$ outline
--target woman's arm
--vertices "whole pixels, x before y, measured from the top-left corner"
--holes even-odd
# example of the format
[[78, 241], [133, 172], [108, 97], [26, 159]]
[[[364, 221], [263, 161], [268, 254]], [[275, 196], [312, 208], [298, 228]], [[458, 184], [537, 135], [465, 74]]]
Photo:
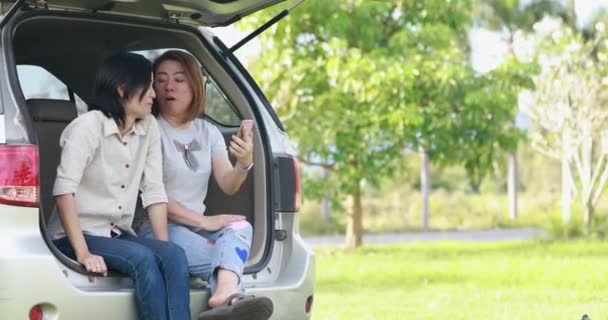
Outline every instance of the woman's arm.
[[244, 220], [246, 217], [239, 215], [226, 215], [204, 216], [196, 213], [186, 208], [172, 198], [169, 198], [168, 207], [168, 213], [169, 219], [180, 224], [209, 231], [214, 231], [219, 230], [233, 222]]
[[76, 208], [74, 195], [77, 191], [86, 168], [95, 155], [100, 139], [101, 127], [93, 114], [88, 114], [72, 121], [63, 132], [60, 138], [60, 145], [62, 149], [61, 158], [53, 188], [53, 193], [57, 207], [58, 216], [68, 239], [76, 255], [77, 261], [83, 265], [87, 271], [107, 275], [107, 269], [103, 257], [91, 254], [85, 240]]
[[149, 217], [150, 222], [155, 239], [159, 240], [168, 241], [167, 216], [167, 205], [164, 203], [156, 203], [147, 207], [146, 210]]
[[212, 169], [215, 178], [223, 192], [230, 195], [235, 194], [247, 177], [250, 166], [253, 160], [253, 150], [252, 133], [251, 129], [245, 130], [241, 127], [240, 133], [232, 136], [232, 140], [230, 144], [229, 151], [236, 157], [237, 161], [233, 168], [226, 153], [215, 156], [212, 160]]
[[160, 240], [168, 240], [167, 220], [167, 198], [162, 177], [162, 158], [160, 134], [156, 120], [150, 114], [145, 121], [150, 121], [150, 125], [148, 129], [148, 134], [150, 138], [150, 145], [147, 151], [143, 174], [141, 178], [140, 186], [142, 203], [147, 212], [155, 239]]
[[103, 257], [91, 254], [84, 238], [80, 225], [78, 215], [75, 208], [74, 194], [64, 194], [55, 197], [59, 217], [64, 230], [76, 255], [77, 261], [83, 265], [87, 271], [92, 272], [100, 273], [104, 276], [107, 276], [107, 269]]

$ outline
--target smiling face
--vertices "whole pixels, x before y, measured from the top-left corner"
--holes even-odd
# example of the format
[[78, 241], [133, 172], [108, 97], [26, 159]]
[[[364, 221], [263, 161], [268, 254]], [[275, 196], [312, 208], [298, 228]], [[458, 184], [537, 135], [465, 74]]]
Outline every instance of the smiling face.
[[192, 86], [186, 73], [186, 69], [179, 62], [172, 60], [166, 60], [159, 64], [154, 75], [154, 89], [157, 95], [157, 101], [161, 114], [183, 117], [186, 116], [192, 104], [194, 96]]
[[[147, 88], [142, 88], [138, 89], [132, 94], [131, 98], [124, 100], [125, 115], [129, 116], [135, 119], [140, 119], [145, 117], [151, 113], [153, 103], [156, 95], [151, 83]], [[142, 91], [146, 91], [142, 97]]]

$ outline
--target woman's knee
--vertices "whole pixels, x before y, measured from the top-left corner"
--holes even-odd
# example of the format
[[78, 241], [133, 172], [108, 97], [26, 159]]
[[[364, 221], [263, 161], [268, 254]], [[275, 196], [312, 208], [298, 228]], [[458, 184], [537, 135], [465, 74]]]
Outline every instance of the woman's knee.
[[253, 232], [253, 228], [251, 224], [247, 221], [243, 220], [244, 221], [240, 221], [234, 222], [227, 226], [227, 229], [234, 231], [235, 234], [239, 237], [248, 242], [250, 242], [252, 237]]
[[152, 270], [158, 269], [158, 265], [156, 259], [156, 257], [153, 251], [148, 249], [137, 250], [128, 260], [131, 262], [131, 266], [135, 271], [142, 270], [148, 272]]

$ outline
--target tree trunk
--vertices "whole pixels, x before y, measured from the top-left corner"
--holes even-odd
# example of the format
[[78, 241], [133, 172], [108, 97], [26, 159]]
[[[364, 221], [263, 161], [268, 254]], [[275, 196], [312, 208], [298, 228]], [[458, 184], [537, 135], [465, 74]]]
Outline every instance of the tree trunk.
[[589, 201], [585, 204], [584, 213], [584, 217], [585, 233], [586, 235], [590, 235], [592, 226], [594, 210], [593, 204]]
[[518, 181], [518, 171], [517, 154], [514, 152], [508, 155], [508, 190], [509, 212], [509, 216], [511, 220], [517, 219], [518, 215], [518, 198], [517, 200], [519, 182]]
[[570, 25], [575, 31], [577, 28], [577, 18], [575, 4], [575, 0], [567, 0], [566, 10], [570, 20]]
[[363, 228], [362, 225], [362, 209], [361, 188], [358, 182], [355, 190], [351, 195], [352, 206], [351, 207], [351, 211], [348, 215], [347, 227], [346, 234], [346, 243], [345, 245], [346, 249], [351, 250], [358, 248], [362, 243]]
[[[517, 219], [518, 215], [518, 198], [517, 200], [519, 183], [518, 178], [518, 170], [517, 155], [516, 151], [514, 151], [508, 155], [508, 182], [507, 180], [508, 196], [509, 218], [513, 220]], [[507, 47], [508, 53], [511, 58], [517, 58], [514, 48], [514, 39], [515, 33], [510, 29], [507, 43]], [[512, 125], [516, 128], [516, 119], [514, 119]]]
[[[322, 219], [324, 222], [328, 222], [330, 217], [331, 212], [330, 207], [330, 201], [329, 194], [326, 193], [324, 197], [322, 198], [321, 203], [321, 215]], [[323, 179], [327, 179], [328, 171], [324, 169], [323, 170], [322, 177]]]
[[421, 184], [422, 206], [422, 226], [425, 230], [429, 228], [429, 219], [430, 221], [429, 212], [429, 203], [430, 181], [430, 166], [428, 154], [426, 152], [422, 147], [421, 149], [421, 159], [422, 163], [421, 168]]
[[321, 215], [322, 219], [324, 222], [328, 222], [330, 218], [331, 211], [330, 206], [330, 202], [329, 195], [328, 197], [327, 195], [323, 197], [321, 201]]
[[562, 189], [562, 221], [564, 225], [570, 222], [571, 218], [571, 204], [572, 200], [571, 185], [571, 177], [569, 163], [568, 158], [569, 160], [568, 152], [564, 143], [561, 162]]

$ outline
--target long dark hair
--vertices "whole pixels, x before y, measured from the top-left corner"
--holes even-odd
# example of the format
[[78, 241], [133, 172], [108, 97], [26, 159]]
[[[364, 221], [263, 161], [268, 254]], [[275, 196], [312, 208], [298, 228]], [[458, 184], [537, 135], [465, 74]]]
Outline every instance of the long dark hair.
[[[96, 75], [94, 87], [94, 98], [93, 102], [90, 106], [90, 110], [98, 110], [108, 117], [114, 119], [119, 127], [123, 125], [125, 118], [124, 101], [131, 99], [138, 89], [142, 89], [138, 99], [143, 99], [151, 83], [152, 67], [151, 62], [143, 56], [138, 54], [125, 52], [121, 52], [112, 55], [105, 59], [98, 69]], [[122, 88], [124, 94], [122, 98], [118, 92], [118, 87]]]

